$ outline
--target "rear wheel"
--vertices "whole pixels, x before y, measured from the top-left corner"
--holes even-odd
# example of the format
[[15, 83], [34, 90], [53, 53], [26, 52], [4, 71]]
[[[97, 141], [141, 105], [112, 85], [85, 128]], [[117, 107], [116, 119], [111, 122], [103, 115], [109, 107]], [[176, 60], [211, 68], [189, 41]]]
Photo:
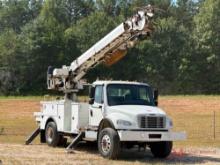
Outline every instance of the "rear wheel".
[[119, 156], [120, 150], [120, 141], [119, 137], [117, 133], [114, 129], [110, 128], [106, 128], [100, 131], [102, 132], [99, 133], [98, 142], [98, 148], [100, 153], [103, 157], [111, 159], [115, 159]]
[[170, 154], [172, 150], [173, 143], [170, 141], [166, 141], [162, 142], [154, 142], [150, 144], [150, 147], [151, 151], [154, 156], [154, 157], [161, 158], [165, 158], [170, 155]]
[[57, 131], [57, 127], [55, 123], [56, 122], [49, 122], [46, 127], [45, 136], [46, 141], [48, 145], [54, 147], [58, 146], [58, 145], [60, 141], [61, 137], [58, 133]]

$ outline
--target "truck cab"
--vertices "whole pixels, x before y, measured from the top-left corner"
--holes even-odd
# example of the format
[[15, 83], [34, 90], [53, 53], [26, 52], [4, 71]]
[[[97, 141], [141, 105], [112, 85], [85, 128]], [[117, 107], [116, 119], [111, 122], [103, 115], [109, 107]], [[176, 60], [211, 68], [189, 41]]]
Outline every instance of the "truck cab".
[[[169, 128], [166, 122], [171, 123], [170, 119], [163, 118], [167, 115], [162, 110], [157, 107], [157, 96], [148, 84], [135, 82], [119, 81], [96, 81], [93, 85], [90, 91], [90, 117], [89, 124], [94, 127], [98, 127], [100, 123], [103, 119], [108, 120], [114, 124], [115, 129], [128, 129], [132, 130], [139, 129], [145, 129], [151, 127], [153, 127], [149, 129], [169, 129]], [[149, 116], [147, 115], [154, 117], [160, 115], [161, 119], [159, 125], [145, 125], [148, 123], [141, 123], [142, 116]]]

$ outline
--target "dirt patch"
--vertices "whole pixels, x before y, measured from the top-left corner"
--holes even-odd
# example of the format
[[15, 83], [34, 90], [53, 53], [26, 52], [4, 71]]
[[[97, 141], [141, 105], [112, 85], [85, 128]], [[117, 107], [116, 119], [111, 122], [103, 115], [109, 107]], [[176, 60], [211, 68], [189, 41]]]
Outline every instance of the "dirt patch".
[[27, 146], [18, 144], [0, 144], [0, 159], [2, 162], [2, 164], [32, 164], [30, 165], [39, 164], [90, 164], [99, 165], [108, 164], [131, 164], [140, 165], [148, 163], [155, 164], [220, 164], [220, 150], [216, 148], [183, 148], [185, 149], [178, 148], [174, 148], [172, 154], [167, 158], [163, 160], [153, 158], [153, 157], [149, 151], [137, 151], [137, 149], [131, 150], [123, 150], [121, 155], [119, 159], [115, 161], [105, 159], [100, 156], [97, 151], [96, 147], [83, 144], [79, 145], [77, 149], [71, 154], [66, 153], [65, 148], [52, 148], [45, 145], [31, 145]]

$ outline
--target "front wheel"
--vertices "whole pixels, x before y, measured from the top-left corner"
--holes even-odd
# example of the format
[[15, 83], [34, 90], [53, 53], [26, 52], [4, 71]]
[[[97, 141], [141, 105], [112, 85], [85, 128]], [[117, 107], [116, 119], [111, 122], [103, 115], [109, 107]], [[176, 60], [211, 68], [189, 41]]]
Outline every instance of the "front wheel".
[[100, 153], [103, 157], [111, 159], [115, 159], [119, 156], [120, 150], [120, 141], [119, 137], [117, 133], [114, 129], [110, 128], [106, 128], [100, 131], [98, 138], [98, 149]]
[[170, 155], [170, 154], [172, 150], [173, 143], [170, 141], [165, 141], [163, 142], [153, 142], [150, 144], [150, 148], [152, 153], [154, 157], [159, 158], [165, 158]]

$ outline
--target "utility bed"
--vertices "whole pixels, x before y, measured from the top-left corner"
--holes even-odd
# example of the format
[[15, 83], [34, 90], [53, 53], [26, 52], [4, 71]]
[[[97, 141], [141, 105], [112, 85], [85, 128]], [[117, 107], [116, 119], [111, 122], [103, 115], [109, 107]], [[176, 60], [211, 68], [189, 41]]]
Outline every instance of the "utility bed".
[[34, 113], [35, 118], [36, 116], [36, 120], [40, 125], [40, 129], [44, 130], [48, 121], [51, 119], [57, 123], [57, 129], [59, 132], [68, 133], [72, 133], [78, 134], [80, 130], [84, 129], [88, 124], [89, 122], [89, 104], [85, 103], [79, 103], [61, 100], [59, 101], [42, 101], [41, 104], [41, 112], [38, 112]]

